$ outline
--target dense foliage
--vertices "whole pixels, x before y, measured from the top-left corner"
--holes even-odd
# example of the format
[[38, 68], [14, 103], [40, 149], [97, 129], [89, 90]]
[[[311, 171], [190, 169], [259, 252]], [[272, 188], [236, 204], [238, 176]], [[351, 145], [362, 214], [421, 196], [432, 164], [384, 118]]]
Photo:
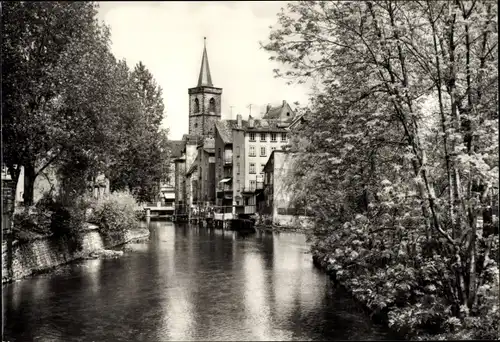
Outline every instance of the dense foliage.
[[93, 205], [93, 211], [89, 220], [98, 225], [103, 233], [121, 232], [138, 228], [140, 224], [137, 213], [139, 206], [134, 197], [129, 192], [121, 191], [116, 191], [106, 198], [100, 199]]
[[75, 198], [70, 202], [66, 199], [58, 197], [54, 199], [49, 195], [45, 196], [33, 206], [22, 208], [14, 214], [13, 234], [13, 238], [22, 242], [26, 242], [31, 241], [39, 237], [50, 236], [66, 238], [72, 247], [76, 249], [81, 247], [79, 238], [81, 231], [86, 228], [86, 212], [92, 205], [93, 199], [86, 197], [79, 197]]
[[108, 28], [100, 24], [96, 17], [98, 5], [94, 2], [35, 2], [17, 1], [2, 3], [2, 108], [3, 160], [15, 180], [19, 178], [20, 166], [24, 167], [25, 178], [24, 203], [28, 206], [33, 205], [33, 186], [36, 178], [48, 167], [55, 167], [63, 180], [63, 190], [76, 196], [85, 191], [88, 183], [94, 181], [97, 175], [104, 174], [112, 179], [112, 186], [117, 189], [129, 188], [144, 200], [155, 196], [157, 190], [154, 186], [162, 176], [167, 157], [161, 148], [167, 134], [159, 128], [163, 113], [162, 92], [145, 66], [141, 62], [131, 72], [124, 61], [116, 61], [110, 50], [110, 34]]
[[498, 97], [497, 4], [489, 1], [379, 1], [347, 2], [306, 1], [289, 4], [279, 15], [279, 25], [273, 29], [265, 48], [289, 68], [285, 73], [276, 70], [278, 75], [302, 82], [312, 77], [319, 83], [310, 107], [304, 109], [307, 122], [293, 137], [290, 148], [298, 157], [289, 182], [298, 205], [308, 206], [315, 214], [315, 226], [312, 236], [314, 252], [327, 256], [338, 277], [362, 298], [374, 311], [388, 311], [389, 324], [411, 336], [427, 331], [457, 338], [498, 338], [498, 259], [499, 255], [498, 222], [493, 210], [498, 204]]

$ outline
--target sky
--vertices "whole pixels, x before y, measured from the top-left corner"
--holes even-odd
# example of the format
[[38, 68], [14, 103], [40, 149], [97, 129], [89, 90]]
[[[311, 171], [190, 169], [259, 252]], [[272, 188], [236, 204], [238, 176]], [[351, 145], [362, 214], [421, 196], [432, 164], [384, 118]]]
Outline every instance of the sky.
[[273, 69], [282, 66], [276, 62], [268, 61], [271, 54], [260, 48], [259, 41], [267, 42], [270, 31], [269, 26], [277, 24], [277, 15], [281, 7], [286, 7], [286, 2], [266, 2], [228, 1], [186, 2], [100, 2], [98, 18], [111, 28], [112, 51], [116, 58], [126, 60], [130, 69], [141, 60], [153, 75], [157, 83], [162, 87], [165, 110], [162, 126], [169, 129], [169, 138], [175, 140], [181, 139], [183, 134], [188, 133], [188, 89], [197, 85], [205, 36], [212, 80], [215, 87], [223, 88], [222, 99], [222, 119], [236, 118], [236, 114], [242, 114], [244, 119], [248, 117], [250, 110], [248, 106], [252, 104], [251, 115], [258, 118], [267, 104], [279, 105], [284, 100], [291, 104], [297, 101], [302, 105], [307, 104], [309, 90], [306, 85], [287, 85], [285, 80], [274, 78]]

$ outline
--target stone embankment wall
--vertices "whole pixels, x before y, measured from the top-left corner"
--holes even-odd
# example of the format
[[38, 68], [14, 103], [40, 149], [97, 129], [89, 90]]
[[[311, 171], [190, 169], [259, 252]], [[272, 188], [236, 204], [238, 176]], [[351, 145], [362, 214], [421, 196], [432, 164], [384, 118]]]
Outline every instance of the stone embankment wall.
[[80, 241], [81, 249], [75, 251], [71, 242], [64, 238], [47, 237], [24, 243], [13, 241], [12, 246], [12, 256], [10, 259], [8, 248], [7, 241], [2, 241], [2, 284], [10, 281], [17, 280], [36, 273], [45, 271], [66, 263], [83, 258], [94, 252], [124, 244], [133, 240], [149, 236], [149, 230], [145, 229], [121, 232], [110, 235], [103, 235], [98, 231], [98, 227], [90, 224], [88, 229], [81, 233]]

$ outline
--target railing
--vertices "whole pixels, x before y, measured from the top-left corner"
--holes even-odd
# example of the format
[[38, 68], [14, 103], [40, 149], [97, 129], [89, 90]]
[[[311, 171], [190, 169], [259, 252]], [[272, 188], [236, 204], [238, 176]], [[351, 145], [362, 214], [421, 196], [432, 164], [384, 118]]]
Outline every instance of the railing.
[[231, 185], [223, 185], [225, 186], [220, 186], [216, 188], [216, 191], [219, 192], [232, 192], [233, 190]]
[[250, 205], [248, 206], [244, 206], [244, 214], [254, 214], [256, 212], [255, 207], [256, 206]]
[[146, 204], [145, 202], [144, 208], [158, 209], [167, 210], [173, 210], [175, 209], [175, 205], [171, 204], [162, 205], [162, 203], [160, 202], [147, 202]]
[[257, 190], [263, 189], [264, 187], [264, 186], [263, 182], [257, 182], [256, 185], [252, 185], [243, 189], [243, 192], [255, 192]]
[[217, 220], [229, 220], [233, 219], [233, 214], [231, 213], [214, 213], [214, 219]]

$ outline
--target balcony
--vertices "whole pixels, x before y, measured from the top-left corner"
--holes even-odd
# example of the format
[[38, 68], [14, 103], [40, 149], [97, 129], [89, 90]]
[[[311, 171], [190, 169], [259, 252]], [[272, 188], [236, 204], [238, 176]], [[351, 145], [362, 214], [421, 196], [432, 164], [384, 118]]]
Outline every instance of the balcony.
[[264, 188], [264, 183], [262, 182], [257, 182], [256, 185], [248, 186], [250, 187], [246, 187], [241, 191], [244, 193], [252, 193], [256, 191], [256, 190], [260, 190]]
[[256, 208], [255, 205], [247, 205], [245, 206], [244, 207], [244, 214], [253, 214], [256, 212]]
[[233, 162], [232, 160], [232, 156], [231, 158], [224, 158], [224, 166], [231, 166]]
[[220, 186], [216, 188], [216, 191], [219, 192], [231, 192], [232, 194], [233, 188], [232, 190], [232, 185], [228, 184], [229, 185]]

